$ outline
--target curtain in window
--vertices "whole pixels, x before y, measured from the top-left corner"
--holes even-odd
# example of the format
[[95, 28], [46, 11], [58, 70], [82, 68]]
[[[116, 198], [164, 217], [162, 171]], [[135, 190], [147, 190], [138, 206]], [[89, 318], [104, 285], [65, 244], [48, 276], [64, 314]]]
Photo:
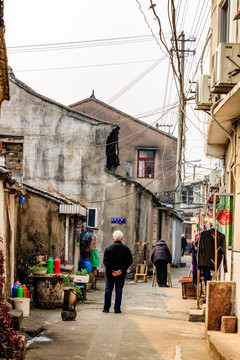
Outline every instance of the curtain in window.
[[139, 160], [138, 165], [138, 177], [145, 177], [145, 161], [143, 160]]

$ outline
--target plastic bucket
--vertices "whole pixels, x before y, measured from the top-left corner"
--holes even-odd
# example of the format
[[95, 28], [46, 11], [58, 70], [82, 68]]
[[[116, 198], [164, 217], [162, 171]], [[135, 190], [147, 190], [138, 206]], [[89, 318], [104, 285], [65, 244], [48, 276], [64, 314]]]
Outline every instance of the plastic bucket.
[[22, 204], [24, 203], [25, 197], [21, 196], [20, 195], [19, 204], [23, 205]]
[[23, 317], [29, 317], [30, 311], [30, 298], [15, 298], [14, 297], [13, 302], [14, 309], [23, 311]]

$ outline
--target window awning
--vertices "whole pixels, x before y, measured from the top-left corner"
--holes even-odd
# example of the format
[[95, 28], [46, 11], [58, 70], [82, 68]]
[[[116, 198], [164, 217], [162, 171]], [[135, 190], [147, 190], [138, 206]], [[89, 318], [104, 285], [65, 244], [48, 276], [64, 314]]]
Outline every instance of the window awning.
[[87, 210], [83, 207], [79, 205], [75, 204], [60, 204], [59, 207], [59, 213], [62, 214], [76, 214], [84, 216], [88, 215], [87, 214]]

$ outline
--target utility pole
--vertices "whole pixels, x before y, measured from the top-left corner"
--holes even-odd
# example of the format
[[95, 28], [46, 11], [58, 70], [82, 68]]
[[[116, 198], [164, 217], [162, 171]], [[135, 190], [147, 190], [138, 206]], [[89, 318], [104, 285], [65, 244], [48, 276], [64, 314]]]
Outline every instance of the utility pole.
[[183, 138], [183, 131], [185, 119], [184, 111], [185, 107], [184, 90], [184, 65], [185, 39], [185, 35], [183, 31], [177, 40], [181, 42], [180, 50], [179, 48], [181, 66], [180, 71], [181, 71], [179, 91], [179, 102], [178, 121], [178, 125], [177, 148], [177, 158], [176, 173], [175, 196], [175, 210], [179, 212], [180, 208], [182, 191], [182, 160]]
[[183, 31], [182, 31], [178, 38], [178, 42], [180, 42], [179, 55], [180, 60], [180, 64], [179, 99], [178, 123], [177, 149], [177, 159], [176, 172], [175, 195], [175, 205], [174, 207], [176, 211], [180, 211], [181, 204], [182, 188], [182, 165], [183, 155], [182, 157], [183, 149], [183, 145], [185, 136], [184, 132], [185, 126], [185, 106], [184, 83], [184, 78], [185, 52], [190, 53], [190, 52], [195, 53], [195, 50], [188, 50], [190, 49], [185, 50], [185, 42], [196, 41], [192, 38], [185, 39], [185, 35]]

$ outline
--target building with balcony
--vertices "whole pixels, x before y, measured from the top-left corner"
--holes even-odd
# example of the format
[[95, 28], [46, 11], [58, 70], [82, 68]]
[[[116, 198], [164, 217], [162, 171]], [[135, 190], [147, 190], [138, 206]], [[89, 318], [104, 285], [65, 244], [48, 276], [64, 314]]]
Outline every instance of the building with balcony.
[[234, 199], [232, 244], [227, 247], [228, 272], [222, 275], [222, 280], [232, 280], [236, 282], [236, 316], [240, 319], [240, 273], [239, 269], [240, 259], [240, 230], [238, 226], [240, 219], [239, 209], [240, 205], [240, 115], [240, 23], [239, 0], [212, 0], [211, 19], [210, 62], [210, 69], [208, 89], [209, 112], [208, 123], [207, 142], [206, 151], [208, 156], [221, 159], [223, 163], [223, 174], [221, 178], [221, 185], [219, 189], [220, 193], [233, 194]]

